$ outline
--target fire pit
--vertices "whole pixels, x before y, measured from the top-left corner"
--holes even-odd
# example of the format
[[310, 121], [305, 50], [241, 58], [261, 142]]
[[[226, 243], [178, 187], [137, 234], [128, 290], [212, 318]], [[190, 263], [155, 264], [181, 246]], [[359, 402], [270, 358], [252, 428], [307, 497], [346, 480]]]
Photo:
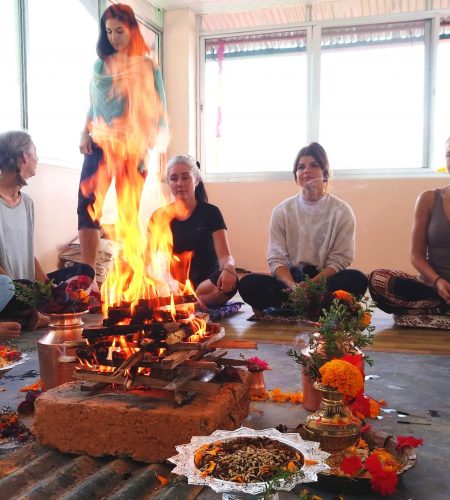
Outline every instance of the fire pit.
[[[219, 428], [230, 430], [237, 429], [248, 414], [250, 378], [248, 372], [234, 367], [247, 363], [241, 359], [226, 359], [227, 345], [224, 329], [218, 324], [209, 322], [207, 315], [192, 315], [192, 304], [157, 305], [147, 300], [140, 300], [135, 306], [125, 305], [111, 309], [101, 325], [84, 328], [81, 341], [66, 343], [68, 347], [76, 348], [76, 357], [65, 359], [77, 365], [74, 374], [75, 381], [47, 391], [37, 400], [34, 429], [38, 441], [64, 452], [87, 453], [93, 456], [113, 455], [120, 456], [126, 455], [138, 460], [152, 462], [165, 459], [174, 454], [176, 444], [188, 441], [194, 435], [207, 435]], [[255, 344], [242, 342], [241, 348], [256, 348]]]
[[[110, 385], [125, 389], [140, 388], [172, 391], [174, 399], [179, 405], [197, 393], [211, 393], [206, 384], [219, 373], [224, 365], [241, 365], [243, 361], [223, 359], [227, 352], [224, 348], [217, 349], [212, 345], [225, 336], [225, 331], [219, 324], [209, 322], [207, 314], [193, 314], [193, 304], [188, 302], [178, 304], [166, 305], [148, 300], [139, 300], [133, 307], [128, 304], [110, 308], [108, 316], [101, 325], [84, 328], [82, 335], [84, 341], [66, 342], [67, 347], [76, 348], [76, 357], [64, 357], [63, 361], [78, 364], [73, 375], [75, 379], [92, 383], [91, 390], [98, 390]], [[84, 389], [90, 388], [86, 383]]]

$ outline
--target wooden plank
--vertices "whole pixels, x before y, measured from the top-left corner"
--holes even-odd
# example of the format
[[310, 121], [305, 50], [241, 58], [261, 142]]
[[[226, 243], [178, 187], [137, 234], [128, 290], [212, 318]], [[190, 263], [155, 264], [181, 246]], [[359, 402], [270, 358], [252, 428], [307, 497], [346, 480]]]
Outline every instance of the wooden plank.
[[173, 344], [167, 346], [168, 350], [173, 351], [193, 350], [194, 349], [200, 350], [205, 349], [209, 347], [217, 341], [225, 336], [225, 331], [222, 327], [217, 333], [206, 339], [201, 342], [180, 342]]
[[167, 356], [161, 360], [161, 369], [172, 369], [179, 365], [190, 358], [192, 356], [196, 354], [196, 349], [191, 351], [181, 351], [175, 352]]
[[257, 341], [246, 341], [233, 339], [223, 338], [219, 340], [210, 344], [209, 347], [214, 348], [238, 349], [257, 349]]

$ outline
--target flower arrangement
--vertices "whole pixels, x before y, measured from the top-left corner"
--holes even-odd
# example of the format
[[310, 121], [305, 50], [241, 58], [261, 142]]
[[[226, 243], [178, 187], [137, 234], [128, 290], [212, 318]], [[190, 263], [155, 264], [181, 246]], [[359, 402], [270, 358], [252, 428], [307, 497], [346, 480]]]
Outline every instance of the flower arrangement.
[[[359, 301], [351, 294], [341, 289], [332, 293], [332, 300], [330, 305], [322, 309], [322, 314], [319, 319], [318, 333], [311, 335], [307, 354], [290, 349], [287, 354], [294, 357], [296, 361], [304, 367], [307, 375], [313, 380], [321, 381], [320, 368], [329, 361], [346, 357], [345, 360], [353, 364], [361, 363], [361, 349], [373, 343], [373, 333], [374, 328], [371, 324], [371, 310], [366, 298]], [[363, 359], [371, 365], [372, 361], [365, 355]], [[305, 288], [312, 287], [311, 281]]]
[[89, 290], [93, 280], [87, 276], [78, 276], [67, 281], [56, 284], [51, 281], [43, 282], [36, 282], [31, 284], [15, 283], [16, 293], [17, 298], [31, 307], [45, 314], [56, 314], [87, 311], [89, 307], [100, 303], [100, 297], [98, 293]]
[[347, 361], [335, 359], [324, 364], [319, 370], [321, 377], [321, 382], [323, 386], [335, 388], [339, 392], [345, 396], [355, 397], [364, 388], [364, 383], [362, 375], [360, 371], [357, 367]]
[[[344, 451], [341, 461], [333, 473], [340, 475], [345, 475], [353, 477], [369, 478], [372, 490], [384, 496], [389, 495], [393, 495], [396, 489], [398, 480], [398, 473], [404, 466], [394, 455], [384, 448], [375, 448], [369, 451], [369, 446], [365, 440], [361, 438], [356, 446], [351, 447]], [[400, 453], [404, 447], [409, 447], [414, 448], [423, 444], [423, 440], [415, 438], [412, 436], [398, 436], [396, 443], [395, 450]]]
[[270, 370], [270, 368], [267, 362], [257, 357], [251, 357], [253, 358], [249, 358], [245, 361], [247, 362], [247, 367], [248, 371], [252, 373], [256, 373], [261, 372], [266, 370]]
[[308, 278], [302, 282], [295, 284], [293, 288], [287, 289], [288, 295], [288, 300], [283, 304], [283, 308], [289, 309], [302, 319], [317, 322], [322, 314], [323, 309], [328, 309], [332, 304], [335, 297], [332, 292], [328, 292], [326, 288], [326, 279], [323, 278], [316, 283]]
[[367, 299], [358, 300], [350, 293], [343, 290], [338, 290], [334, 292], [327, 291], [325, 278], [315, 282], [307, 278], [304, 282], [298, 283], [291, 289], [287, 290], [288, 294], [288, 299], [283, 305], [283, 307], [293, 311], [299, 318], [316, 322], [321, 322], [323, 315], [333, 307], [337, 305], [341, 306], [342, 318], [352, 323], [351, 327], [363, 329], [369, 327], [371, 320], [371, 310], [368, 305]]

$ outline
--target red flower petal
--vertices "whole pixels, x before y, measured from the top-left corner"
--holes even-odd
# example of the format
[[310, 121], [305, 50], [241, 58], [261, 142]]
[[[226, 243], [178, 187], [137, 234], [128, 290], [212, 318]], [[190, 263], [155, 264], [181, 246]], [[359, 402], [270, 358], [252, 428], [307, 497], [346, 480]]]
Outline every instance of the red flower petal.
[[415, 448], [420, 445], [423, 445], [423, 439], [419, 438], [416, 438], [412, 436], [398, 436], [397, 439], [396, 450], [400, 452], [403, 448], [408, 446], [412, 448]]
[[370, 400], [368, 397], [361, 393], [359, 393], [356, 397], [355, 401], [351, 404], [351, 409], [353, 414], [359, 413], [367, 417], [370, 415]]
[[340, 465], [340, 469], [347, 474], [353, 476], [357, 474], [363, 467], [361, 459], [355, 455], [347, 456], [343, 458]]
[[392, 470], [381, 469], [375, 473], [371, 473], [371, 486], [373, 490], [379, 493], [384, 496], [391, 495], [395, 492], [398, 482], [398, 478], [396, 472]]
[[364, 463], [364, 467], [372, 474], [374, 474], [379, 473], [382, 469], [382, 467], [379, 459], [375, 454], [374, 456], [373, 454], [368, 457]]

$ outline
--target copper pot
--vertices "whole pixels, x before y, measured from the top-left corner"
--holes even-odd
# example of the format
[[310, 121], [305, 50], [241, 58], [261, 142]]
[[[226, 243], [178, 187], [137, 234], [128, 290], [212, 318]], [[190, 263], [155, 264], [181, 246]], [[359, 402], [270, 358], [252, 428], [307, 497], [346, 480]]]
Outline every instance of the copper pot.
[[41, 338], [38, 342], [38, 352], [40, 372], [40, 376], [43, 386], [43, 390], [47, 390], [73, 380], [73, 373], [77, 364], [73, 362], [62, 362], [61, 359], [70, 359], [69, 357], [76, 357], [75, 348], [67, 348], [64, 342], [73, 341], [83, 341], [82, 336], [83, 326], [82, 316], [85, 312], [79, 313], [69, 313], [54, 315], [50, 315], [50, 327], [48, 333]]

